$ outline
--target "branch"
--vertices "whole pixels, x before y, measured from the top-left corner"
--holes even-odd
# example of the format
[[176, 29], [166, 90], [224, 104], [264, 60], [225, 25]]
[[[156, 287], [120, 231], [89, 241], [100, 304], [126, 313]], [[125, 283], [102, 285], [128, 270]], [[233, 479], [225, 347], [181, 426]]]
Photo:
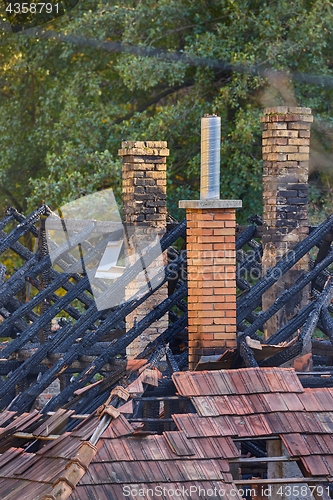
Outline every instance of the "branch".
[[151, 106], [158, 103], [161, 99], [167, 96], [184, 88], [189, 87], [193, 85], [193, 80], [188, 80], [181, 85], [174, 87], [169, 88], [165, 90], [159, 94], [153, 97], [144, 103], [140, 105], [133, 111], [128, 113], [122, 117], [119, 118], [114, 121], [114, 124], [119, 124], [124, 121], [129, 119], [134, 116], [134, 114], [143, 112], [144, 111]]
[[22, 214], [24, 210], [22, 206], [11, 192], [4, 186], [2, 188], [4, 193], [5, 193], [14, 204], [15, 208], [17, 208]]

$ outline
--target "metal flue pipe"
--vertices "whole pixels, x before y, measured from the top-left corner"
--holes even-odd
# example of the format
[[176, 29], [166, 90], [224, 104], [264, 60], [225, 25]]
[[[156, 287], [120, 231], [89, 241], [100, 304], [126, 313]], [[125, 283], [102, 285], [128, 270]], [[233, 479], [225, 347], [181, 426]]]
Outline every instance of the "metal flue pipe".
[[201, 168], [200, 191], [200, 199], [220, 199], [220, 155], [221, 133], [221, 118], [215, 115], [205, 115], [201, 120]]

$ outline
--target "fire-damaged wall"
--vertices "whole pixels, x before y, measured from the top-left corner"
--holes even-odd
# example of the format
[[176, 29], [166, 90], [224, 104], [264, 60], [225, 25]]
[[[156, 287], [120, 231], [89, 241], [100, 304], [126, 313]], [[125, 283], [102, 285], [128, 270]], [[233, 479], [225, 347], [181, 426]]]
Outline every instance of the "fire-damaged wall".
[[[287, 251], [292, 249], [308, 235], [308, 177], [310, 142], [310, 127], [313, 117], [309, 108], [295, 107], [272, 107], [264, 110], [264, 115], [261, 119], [263, 126], [262, 142], [263, 146], [263, 214], [264, 226], [262, 242], [263, 246], [263, 274], [269, 272], [269, 268], [275, 265]], [[267, 310], [281, 293], [295, 283], [300, 274], [309, 270], [309, 256], [306, 255], [269, 289], [263, 296], [263, 310]], [[307, 286], [266, 323], [265, 336], [269, 337], [273, 333], [305, 305], [309, 299], [309, 288]]]

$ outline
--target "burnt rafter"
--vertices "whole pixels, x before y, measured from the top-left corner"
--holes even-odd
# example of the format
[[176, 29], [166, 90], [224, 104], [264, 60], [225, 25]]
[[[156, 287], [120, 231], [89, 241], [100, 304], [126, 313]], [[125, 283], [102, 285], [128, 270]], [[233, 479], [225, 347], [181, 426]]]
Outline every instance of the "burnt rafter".
[[[68, 248], [74, 248], [92, 229], [78, 224], [76, 235], [60, 247], [54, 243], [51, 248], [53, 262], [57, 258], [58, 267], [64, 272], [57, 271], [51, 267], [51, 259], [45, 246], [45, 230], [41, 232], [35, 224], [51, 212], [45, 205], [27, 217], [10, 208], [0, 224], [0, 243], [3, 251], [11, 250], [24, 263], [5, 281], [6, 267], [1, 267], [2, 285], [0, 291], [1, 314], [0, 335], [5, 337], [15, 326], [17, 333], [16, 338], [2, 345], [0, 367], [7, 377], [0, 387], [0, 404], [3, 408], [9, 404], [20, 412], [27, 411], [41, 392], [61, 374], [79, 372], [82, 380], [90, 380], [110, 362], [124, 347], [150, 324], [176, 306], [179, 314], [171, 310], [170, 325], [158, 338], [147, 346], [143, 354], [149, 358], [161, 345], [165, 345], [187, 326], [186, 302], [182, 299], [187, 295], [186, 273], [180, 271], [186, 261], [186, 252], [173, 252], [173, 258], [155, 277], [154, 292], [175, 275], [179, 276], [168, 299], [152, 311], [125, 335], [112, 334], [128, 314], [149, 298], [153, 291], [139, 290], [130, 301], [110, 310], [98, 311], [92, 294], [88, 277], [79, 273], [81, 263], [68, 253]], [[122, 293], [128, 283], [132, 281], [141, 270], [141, 263], [135, 262], [110, 288], [99, 281], [98, 286], [106, 299], [116, 293]], [[161, 240], [160, 249], [165, 252], [179, 237], [184, 237], [185, 221], [174, 225]], [[109, 238], [105, 236], [94, 248], [88, 241], [82, 242], [86, 252], [86, 261], [92, 261], [105, 246]], [[49, 331], [42, 345], [37, 342], [39, 333], [61, 314], [65, 314], [69, 319], [62, 318], [56, 331]], [[28, 232], [40, 241], [38, 253], [33, 253], [18, 240]], [[28, 282], [33, 291], [30, 301], [23, 303], [15, 296], [26, 287]], [[78, 381], [69, 385], [60, 399], [65, 404], [77, 386], [87, 383]], [[149, 248], [144, 263], [148, 265], [156, 258], [155, 248]], [[11, 231], [4, 232], [9, 224], [13, 224], [18, 223]], [[116, 365], [114, 365], [114, 384], [118, 381]], [[49, 304], [44, 310], [40, 307], [46, 300]], [[12, 400], [18, 387], [22, 391]], [[92, 365], [96, 368], [92, 375]], [[24, 349], [30, 356], [24, 355]], [[108, 342], [100, 341], [108, 338]], [[46, 359], [51, 365], [45, 364]]]
[[[19, 413], [29, 410], [38, 396], [58, 377], [69, 377], [73, 373], [78, 373], [45, 408], [45, 412], [62, 406], [87, 411], [95, 409], [107, 399], [110, 391], [126, 374], [126, 361], [117, 361], [116, 356], [124, 352], [126, 347], [155, 321], [169, 312], [169, 325], [137, 355], [137, 359], [149, 359], [187, 328], [187, 289], [186, 252], [171, 247], [179, 237], [185, 238], [186, 222], [172, 224], [161, 241], [161, 249], [168, 252], [169, 262], [156, 277], [155, 292], [169, 280], [169, 296], [125, 333], [116, 331], [127, 316], [150, 297], [152, 291], [139, 290], [130, 301], [107, 311], [97, 311], [88, 276], [80, 274], [80, 263], [68, 251], [68, 246], [51, 245], [52, 259], [57, 258], [59, 272], [52, 268], [50, 256], [45, 250], [34, 253], [22, 244], [22, 236], [28, 232], [37, 239], [40, 231], [36, 223], [51, 211], [44, 205], [27, 217], [11, 208], [0, 222], [0, 245], [5, 252], [10, 249], [22, 263], [6, 280], [6, 268], [0, 266], [0, 313], [2, 317], [0, 328], [0, 336], [12, 336], [13, 340], [2, 345], [0, 371], [6, 377], [0, 386], [0, 404], [3, 409], [9, 405]], [[332, 274], [329, 267], [333, 260], [333, 250], [328, 246], [312, 264], [310, 272], [302, 276], [264, 312], [260, 311], [262, 294], [312, 248], [323, 248], [322, 241], [330, 240], [333, 223], [332, 216], [315, 229], [274, 267], [261, 277], [262, 247], [260, 241], [262, 231], [261, 220], [255, 217], [250, 219], [251, 225], [239, 230], [236, 241], [237, 256], [237, 285], [240, 292], [237, 301], [238, 347], [239, 358], [236, 364], [242, 362], [247, 366], [270, 366], [282, 363], [300, 353], [303, 344], [318, 327], [332, 342], [333, 332], [332, 306], [330, 297], [331, 283], [325, 284]], [[262, 331], [266, 321], [312, 280], [312, 300], [266, 340], [262, 341]], [[273, 345], [289, 341], [298, 331], [298, 339], [290, 347], [266, 360], [257, 362], [253, 348], [245, 342], [245, 336], [263, 344]], [[110, 287], [100, 285], [100, 291], [106, 299], [114, 293], [121, 293], [141, 270], [141, 264], [136, 262]], [[100, 249], [105, 247], [109, 237], [105, 233], [94, 248], [88, 241], [83, 242], [87, 259], [93, 262]], [[165, 349], [166, 362], [172, 370], [182, 366], [187, 355], [185, 336], [185, 350], [180, 357]], [[80, 396], [74, 393], [93, 381], [96, 373], [103, 373], [106, 377], [103, 382]], [[80, 224], [69, 245], [73, 247], [91, 230]], [[58, 329], [48, 332], [43, 345], [38, 342], [38, 335], [58, 317]], [[22, 292], [28, 284], [34, 291], [27, 302], [22, 302]], [[149, 249], [144, 259], [148, 265], [156, 256], [155, 249]], [[48, 303], [44, 310], [39, 306]]]
[[68, 400], [71, 396], [73, 392], [83, 386], [92, 379], [95, 374], [99, 372], [109, 358], [118, 354], [121, 350], [125, 348], [152, 323], [164, 315], [177, 301], [185, 296], [187, 292], [187, 285], [185, 284], [170, 297], [164, 301], [153, 311], [147, 314], [146, 318], [140, 321], [137, 326], [132, 328], [94, 360], [94, 362], [87, 368], [83, 371], [75, 381], [67, 387], [47, 405], [46, 409], [50, 409], [52, 410]]
[[331, 302], [333, 294], [333, 280], [329, 279], [324, 290], [317, 299], [314, 307], [307, 319], [295, 343], [290, 347], [262, 363], [262, 366], [278, 366], [294, 358], [301, 353], [303, 348], [311, 339], [314, 331], [318, 323], [322, 308], [327, 306]]
[[251, 336], [252, 333], [254, 333], [271, 317], [284, 305], [288, 302], [288, 300], [297, 293], [304, 288], [304, 286], [310, 282], [324, 269], [333, 262], [333, 249], [313, 270], [306, 275], [297, 283], [292, 287], [281, 294], [276, 300], [273, 305], [259, 316], [254, 322], [246, 331], [242, 333], [242, 336], [247, 335]]
[[[333, 216], [331, 216], [314, 230], [311, 234], [295, 247], [293, 251], [288, 253], [279, 261], [277, 265], [269, 270], [251, 289], [247, 294], [239, 299], [237, 306], [237, 322], [239, 323], [245, 319], [248, 313], [260, 305], [263, 293], [271, 287], [276, 282], [308, 252], [330, 231], [333, 225]], [[333, 261], [333, 252], [330, 252], [324, 260], [317, 265], [311, 279], [315, 277]], [[304, 277], [304, 287], [308, 282], [307, 277]]]

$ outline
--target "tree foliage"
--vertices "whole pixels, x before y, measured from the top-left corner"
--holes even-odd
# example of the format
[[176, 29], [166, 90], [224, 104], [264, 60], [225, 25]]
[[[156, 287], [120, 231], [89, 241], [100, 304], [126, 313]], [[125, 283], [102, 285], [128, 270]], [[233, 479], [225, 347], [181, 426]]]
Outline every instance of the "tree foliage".
[[[32, 30], [11, 35], [3, 33], [0, 48], [0, 147], [1, 205], [11, 204], [25, 210], [40, 204], [43, 199], [53, 207], [85, 194], [111, 186], [120, 197], [121, 169], [117, 153], [122, 140], [167, 140], [171, 151], [168, 174], [168, 210], [176, 216], [178, 200], [199, 197], [200, 149], [200, 118], [206, 113], [216, 113], [222, 117], [221, 197], [243, 199], [242, 219], [261, 210], [261, 131], [259, 119], [263, 107], [268, 105], [291, 104], [311, 107], [317, 123], [319, 151], [312, 169], [329, 176], [330, 138], [332, 118], [332, 64], [333, 40], [330, 34], [333, 21], [332, 2], [327, 0], [262, 1], [256, 0], [124, 0], [120, 3], [84, 0], [66, 16], [36, 32]], [[327, 77], [323, 84], [318, 83], [318, 76]]]

